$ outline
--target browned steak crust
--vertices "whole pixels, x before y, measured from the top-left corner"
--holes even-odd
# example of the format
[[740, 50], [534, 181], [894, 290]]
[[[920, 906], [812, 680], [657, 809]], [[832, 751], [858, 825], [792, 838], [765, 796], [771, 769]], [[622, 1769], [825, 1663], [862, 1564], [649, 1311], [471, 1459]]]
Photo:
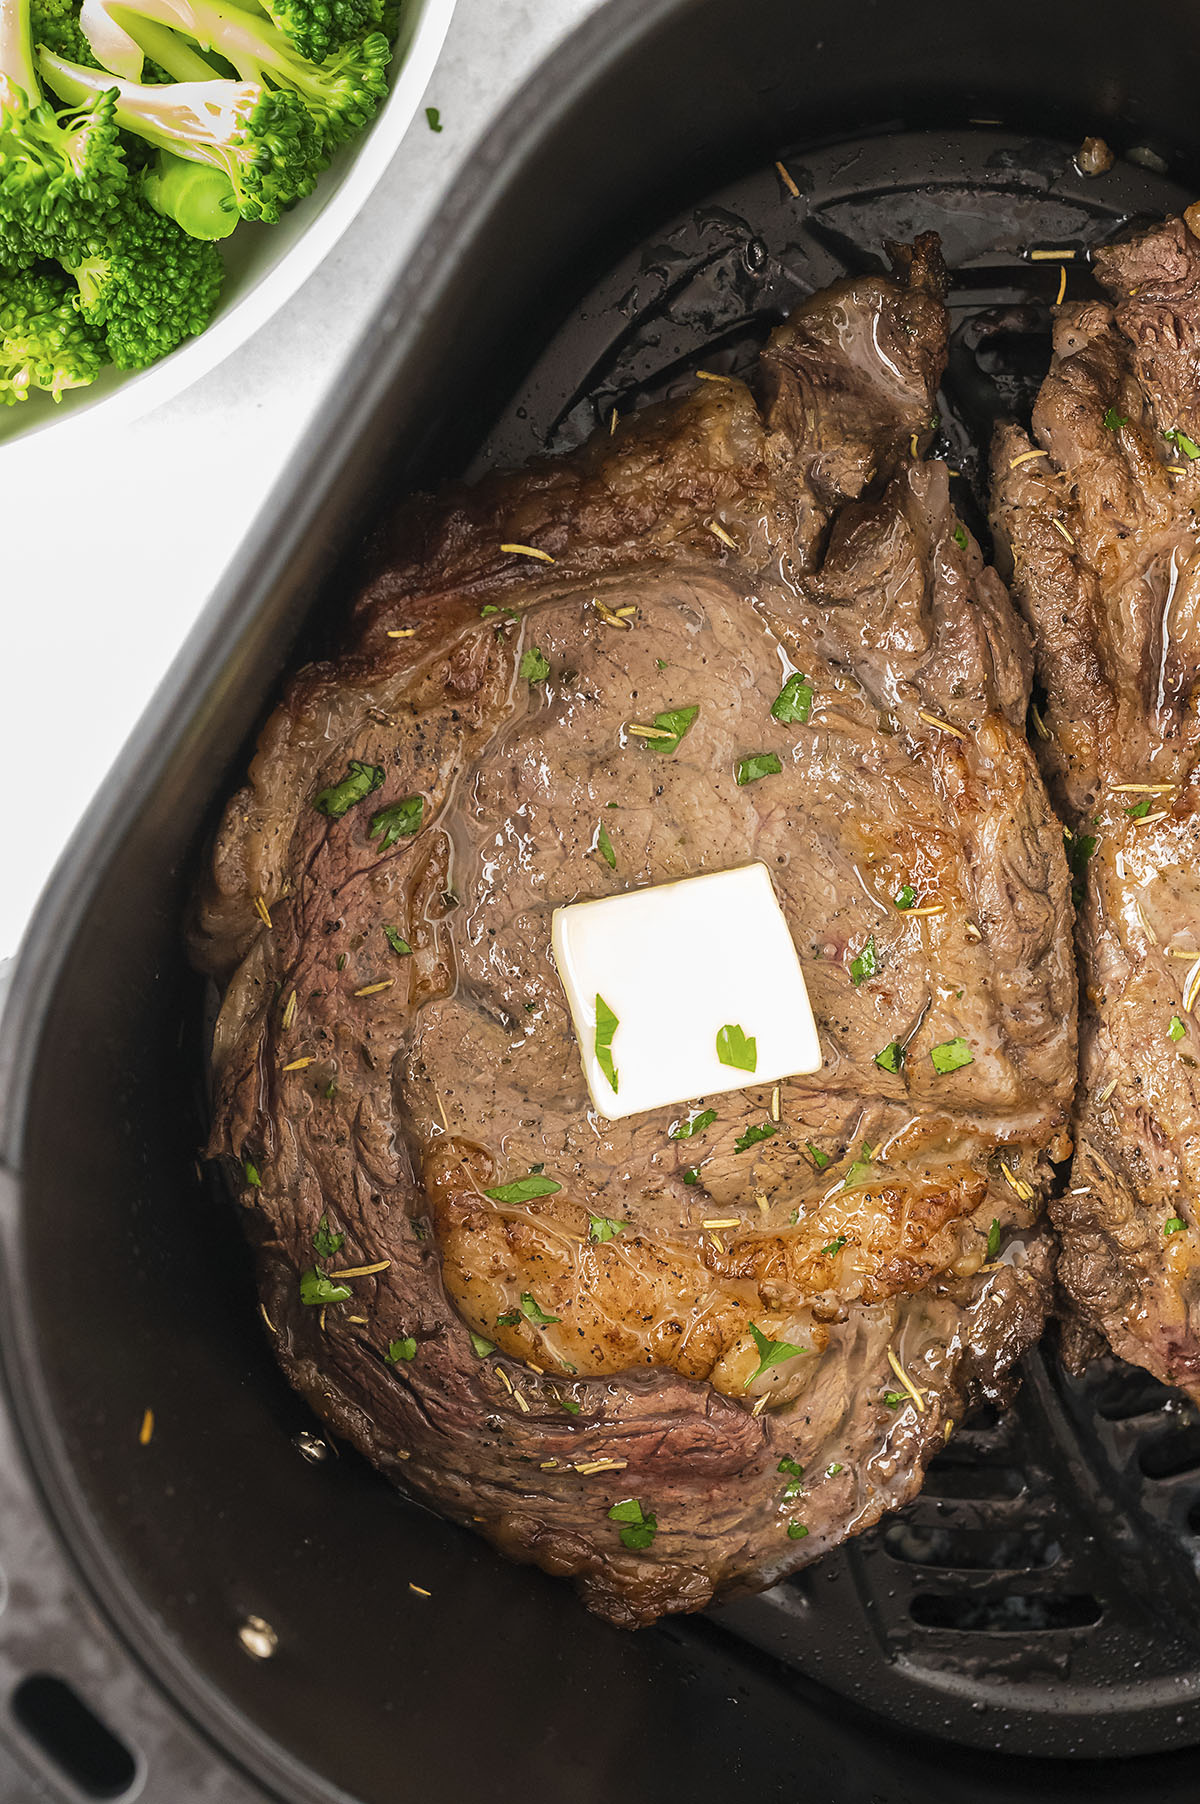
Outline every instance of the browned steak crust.
[[[321, 1414], [395, 1478], [511, 1555], [576, 1578], [590, 1607], [628, 1626], [705, 1604], [718, 1588], [766, 1585], [904, 1501], [973, 1395], [994, 1393], [1043, 1320], [1050, 1256], [1035, 1222], [1067, 1116], [1075, 1070], [1074, 980], [1066, 861], [1023, 730], [1030, 675], [1029, 647], [1000, 582], [954, 516], [945, 467], [921, 461], [947, 338], [934, 243], [908, 256], [909, 280], [855, 279], [802, 305], [764, 352], [761, 408], [739, 382], [701, 380], [687, 400], [629, 419], [576, 454], [402, 509], [382, 535], [376, 576], [355, 600], [343, 657], [299, 672], [264, 730], [247, 786], [229, 804], [196, 918], [194, 952], [225, 990], [215, 1042], [213, 1152], [250, 1165], [241, 1194], [259, 1250], [264, 1305], [284, 1368]], [[715, 1098], [716, 1119], [690, 1138], [671, 1138], [672, 1109], [608, 1123], [591, 1113], [549, 942], [554, 906], [753, 860], [768, 864], [803, 962], [826, 1059], [819, 1075]], [[334, 820], [313, 804], [355, 761], [380, 773], [378, 789]], [[699, 710], [677, 750], [666, 754], [627, 730], [682, 706]], [[782, 722], [770, 711], [789, 671], [812, 686], [809, 718]], [[421, 828], [387, 843], [379, 814], [419, 796]], [[750, 1326], [804, 1350], [759, 1372]], [[535, 1169], [556, 1187], [526, 1201], [487, 1195]], [[345, 1299], [305, 1303], [298, 1276], [314, 1266]], [[609, 1516], [629, 1497], [657, 1522], [652, 1540]], [[739, 785], [736, 761], [771, 750], [780, 773]], [[930, 1050], [961, 1039], [973, 1062], [941, 1072]]]
[[1063, 307], [1055, 326], [1053, 363], [1033, 412], [1033, 441], [1013, 426], [998, 433], [993, 456], [994, 525], [1014, 561], [1013, 590], [1034, 631], [1039, 675], [1047, 697], [1040, 751], [1071, 831], [1082, 900], [1079, 931], [1083, 1000], [1076, 1156], [1069, 1188], [1052, 1209], [1063, 1243], [1059, 1275], [1074, 1306], [1121, 1354], [1170, 1382], [1200, 1382], [1200, 1290], [1195, 1197], [1200, 1168], [1195, 992], [1200, 983], [1197, 779], [1200, 584], [1196, 512], [1200, 483], [1200, 245], [1183, 219], [1172, 219], [1131, 241], [1096, 253], [1095, 273], [1113, 300]]

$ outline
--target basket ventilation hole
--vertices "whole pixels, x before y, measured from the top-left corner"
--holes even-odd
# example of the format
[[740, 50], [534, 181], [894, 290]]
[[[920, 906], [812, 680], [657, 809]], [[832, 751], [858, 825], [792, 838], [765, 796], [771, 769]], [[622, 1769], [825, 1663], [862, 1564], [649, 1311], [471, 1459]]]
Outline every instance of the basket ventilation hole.
[[1031, 1571], [1050, 1567], [1062, 1557], [1060, 1544], [1041, 1533], [992, 1528], [980, 1529], [928, 1525], [902, 1520], [889, 1523], [883, 1532], [883, 1544], [892, 1558], [910, 1565], [965, 1571]]
[[1153, 1378], [1150, 1374], [1134, 1370], [1124, 1369], [1111, 1377], [1098, 1388], [1095, 1398], [1095, 1405], [1101, 1417], [1107, 1420], [1118, 1422], [1161, 1412], [1174, 1395], [1170, 1389]]
[[984, 1501], [1008, 1500], [1019, 1496], [1025, 1487], [1024, 1476], [1013, 1467], [937, 1459], [928, 1469], [923, 1496], [946, 1499]]
[[1143, 1444], [1139, 1450], [1138, 1458], [1142, 1473], [1151, 1480], [1165, 1480], [1200, 1469], [1200, 1425], [1188, 1425], [1178, 1427]]
[[135, 1757], [66, 1681], [49, 1674], [33, 1674], [24, 1679], [14, 1690], [10, 1699], [13, 1718], [47, 1758], [88, 1798], [112, 1800], [126, 1797], [138, 1773]]
[[920, 1627], [975, 1633], [1007, 1632], [1021, 1634], [1090, 1627], [1099, 1621], [1103, 1610], [1098, 1600], [1088, 1594], [1024, 1593], [958, 1594], [917, 1593], [910, 1606], [911, 1619]]

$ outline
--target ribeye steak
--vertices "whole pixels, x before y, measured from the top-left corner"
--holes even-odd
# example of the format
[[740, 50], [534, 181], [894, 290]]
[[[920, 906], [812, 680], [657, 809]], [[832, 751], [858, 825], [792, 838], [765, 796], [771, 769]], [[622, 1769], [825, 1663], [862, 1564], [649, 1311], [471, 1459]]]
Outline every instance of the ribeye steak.
[[[193, 929], [197, 960], [221, 985], [211, 1151], [231, 1159], [258, 1252], [264, 1308], [284, 1370], [320, 1413], [400, 1483], [515, 1557], [576, 1578], [590, 1607], [628, 1626], [705, 1604], [720, 1588], [767, 1585], [907, 1499], [974, 1394], [993, 1394], [1044, 1320], [1050, 1252], [1036, 1220], [1065, 1131], [1075, 1076], [1075, 993], [1068, 867], [1024, 729], [1032, 656], [1002, 583], [956, 518], [946, 466], [925, 459], [947, 334], [936, 240], [896, 251], [898, 276], [851, 279], [801, 305], [763, 351], [757, 385], [702, 379], [685, 399], [629, 417], [572, 455], [402, 507], [380, 533], [375, 574], [350, 606], [343, 655], [297, 673], [263, 731], [247, 785], [229, 802]], [[757, 860], [768, 866], [803, 964], [825, 1055], [819, 1075], [714, 1098], [715, 1119], [680, 1138], [706, 1100], [610, 1123], [591, 1111], [549, 940], [555, 906]], [[696, 709], [672, 744], [628, 730]], [[739, 760], [775, 752], [780, 771], [739, 785]]]
[[1070, 831], [1080, 893], [1081, 1069], [1073, 1175], [1052, 1213], [1062, 1236], [1061, 1279], [1074, 1308], [1121, 1355], [1169, 1381], [1200, 1388], [1200, 1018], [1194, 1010], [1200, 985], [1200, 715], [1200, 533], [1200, 244], [1184, 219], [1175, 219], [1093, 255], [1094, 272], [1111, 299], [1064, 306], [1055, 322], [1053, 363], [1033, 412], [1033, 441], [1014, 426], [998, 432], [993, 455], [994, 526], [1014, 561], [1013, 589], [1034, 631], [1046, 701], [1040, 746], [1044, 766]]

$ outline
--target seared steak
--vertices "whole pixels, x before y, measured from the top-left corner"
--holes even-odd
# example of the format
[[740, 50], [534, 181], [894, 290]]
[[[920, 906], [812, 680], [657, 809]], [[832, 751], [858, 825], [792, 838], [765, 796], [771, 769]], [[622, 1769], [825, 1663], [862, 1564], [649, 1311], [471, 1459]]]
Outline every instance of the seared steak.
[[999, 431], [993, 457], [995, 527], [1015, 561], [1014, 590], [1035, 633], [1039, 676], [1046, 693], [1040, 752], [1069, 827], [1081, 899], [1079, 933], [1083, 994], [1076, 1154], [1069, 1187], [1052, 1210], [1062, 1237], [1061, 1280], [1075, 1309], [1123, 1356], [1171, 1383], [1200, 1384], [1200, 1083], [1200, 1028], [1194, 1006], [1200, 982], [1200, 878], [1197, 874], [1200, 657], [1200, 561], [1195, 508], [1200, 491], [1200, 245], [1183, 219], [1173, 219], [1128, 243], [1096, 252], [1094, 271], [1112, 300], [1064, 307], [1055, 325], [1053, 362], [1033, 413], [1033, 442], [1015, 426]]
[[[398, 1481], [512, 1555], [577, 1580], [590, 1607], [627, 1626], [705, 1604], [719, 1587], [766, 1585], [904, 1501], [974, 1395], [993, 1395], [1044, 1319], [1050, 1252], [1035, 1223], [1067, 1118], [1075, 1074], [1074, 966], [1063, 842], [1024, 736], [1031, 655], [1001, 582], [955, 517], [945, 466], [922, 461], [947, 339], [936, 241], [901, 256], [906, 279], [858, 278], [811, 299], [774, 335], [761, 361], [761, 406], [738, 381], [699, 380], [688, 399], [624, 420], [576, 454], [402, 508], [380, 537], [377, 574], [353, 603], [343, 657], [299, 672], [264, 730], [247, 785], [228, 805], [193, 935], [197, 960], [225, 989], [215, 1040], [213, 1153], [235, 1160], [279, 1360], [318, 1411]], [[608, 1123], [591, 1111], [549, 940], [554, 906], [756, 860], [768, 865], [803, 963], [825, 1054], [819, 1075]], [[630, 731], [680, 710], [697, 711], [672, 744]], [[773, 751], [780, 770], [739, 784], [738, 761]]]

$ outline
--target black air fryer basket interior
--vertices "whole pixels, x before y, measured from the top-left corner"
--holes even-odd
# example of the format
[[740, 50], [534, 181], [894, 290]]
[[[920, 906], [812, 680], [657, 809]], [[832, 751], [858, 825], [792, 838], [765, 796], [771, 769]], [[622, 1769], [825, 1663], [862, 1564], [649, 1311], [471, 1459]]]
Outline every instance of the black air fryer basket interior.
[[[816, 1804], [993, 1804], [1058, 1797], [1183, 1804], [1200, 1778], [1200, 1425], [1170, 1392], [1111, 1362], [1071, 1381], [1047, 1350], [1028, 1361], [1017, 1409], [960, 1431], [910, 1509], [776, 1591], [630, 1637], [587, 1617], [566, 1587], [515, 1566], [398, 1496], [357, 1458], [325, 1441], [271, 1362], [232, 1208], [198, 1176], [202, 998], [180, 955], [179, 913], [217, 805], [296, 639], [318, 647], [373, 509], [419, 482], [580, 442], [599, 420], [674, 391], [697, 365], [740, 372], [796, 296], [878, 260], [883, 239], [939, 229], [952, 269], [952, 345], [939, 450], [961, 474], [960, 504], [982, 532], [976, 450], [997, 414], [1026, 409], [1048, 360], [1048, 325], [1064, 262], [1071, 295], [1088, 294], [1087, 246], [1190, 199], [1200, 16], [1160, 5], [1013, 4], [1004, 9], [615, 0], [538, 75], [468, 168], [416, 264], [402, 276], [341, 394], [175, 667], [44, 902], [17, 973], [0, 1059], [5, 1111], [1, 1333], [10, 1420], [0, 1441], [0, 1698], [11, 1741], [48, 1796], [220, 1801], [554, 1796], [585, 1804], [810, 1798]], [[63, 1677], [127, 1747], [63, 1773], [62, 1700], [37, 1673]], [[1099, 181], [1079, 175], [1070, 153], [1089, 132], [1105, 135], [1123, 159]]]

